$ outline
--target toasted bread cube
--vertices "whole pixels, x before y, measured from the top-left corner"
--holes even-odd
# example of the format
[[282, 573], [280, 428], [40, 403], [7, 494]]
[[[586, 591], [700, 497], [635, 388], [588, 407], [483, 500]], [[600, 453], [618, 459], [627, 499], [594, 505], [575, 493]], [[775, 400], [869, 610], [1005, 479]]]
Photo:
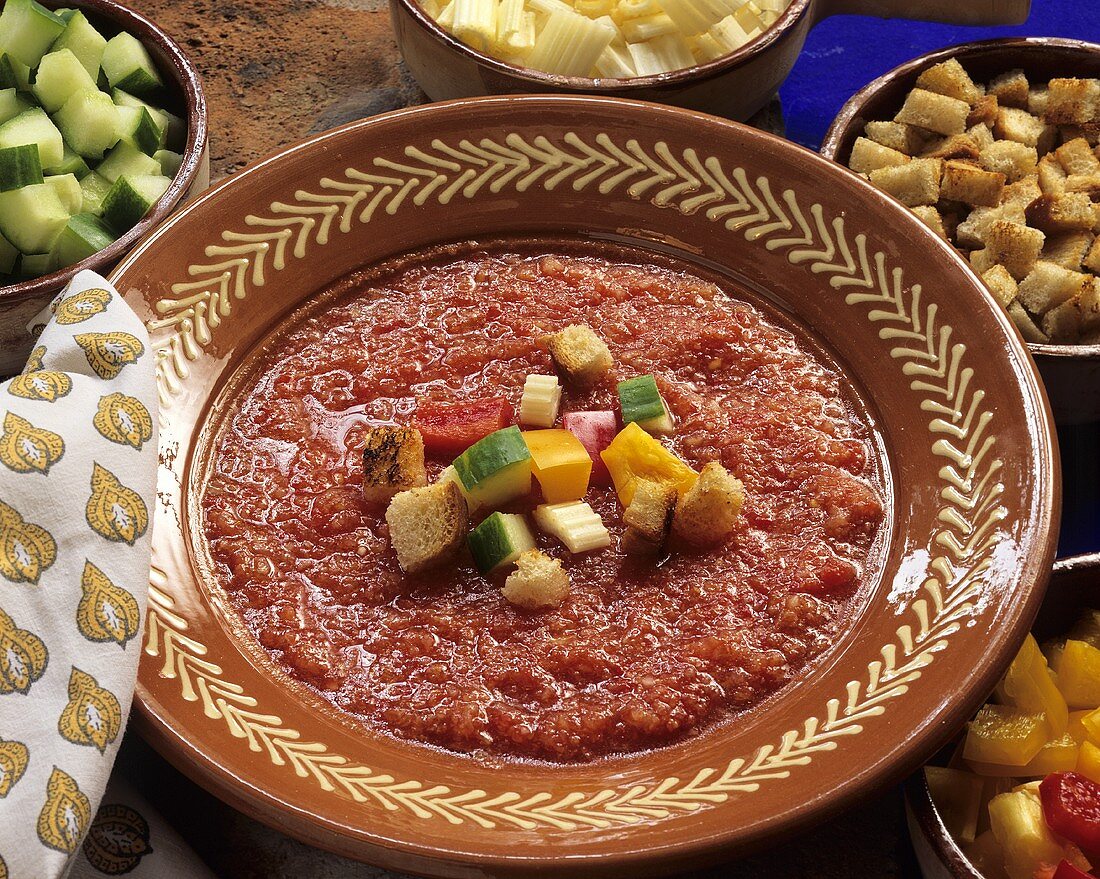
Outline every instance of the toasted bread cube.
[[953, 58], [930, 67], [922, 72], [915, 83], [918, 88], [973, 104], [983, 96], [984, 91], [980, 86], [976, 85], [957, 59]]
[[1036, 149], [1013, 141], [1003, 140], [994, 143], [982, 150], [978, 158], [979, 163], [984, 170], [1003, 173], [1008, 183], [1015, 183], [1037, 172], [1038, 158]]
[[458, 485], [453, 480], [444, 480], [427, 486], [403, 491], [395, 495], [390, 502], [385, 515], [391, 543], [395, 549], [401, 569], [407, 573], [416, 573], [454, 559], [463, 545], [469, 528], [469, 517], [467, 503]]
[[967, 120], [968, 129], [981, 124], [991, 129], [996, 120], [999, 107], [999, 103], [996, 95], [985, 95], [974, 102]]
[[989, 228], [994, 222], [1003, 221], [1023, 225], [1025, 224], [1025, 214], [1023, 206], [1011, 203], [1005, 203], [997, 207], [983, 207], [972, 210], [967, 218], [956, 227], [956, 239], [961, 246], [979, 248], [985, 246]]
[[1020, 281], [1027, 277], [1034, 268], [1046, 239], [1042, 231], [1002, 220], [992, 223], [986, 233], [986, 243], [994, 264], [1002, 264], [1016, 280]]
[[1022, 305], [1034, 314], [1042, 314], [1054, 307], [1077, 296], [1085, 288], [1090, 276], [1083, 273], [1067, 270], [1054, 263], [1040, 260], [1036, 262], [1034, 269], [1019, 283], [1018, 298]]
[[733, 531], [744, 500], [744, 491], [741, 481], [732, 476], [718, 461], [711, 461], [702, 468], [699, 479], [677, 502], [672, 522], [673, 531], [680, 537], [691, 544], [702, 546], [714, 545], [725, 541]]
[[1049, 91], [1047, 87], [1030, 88], [1028, 97], [1027, 108], [1028, 112], [1040, 118], [1045, 119], [1049, 98]]
[[967, 129], [966, 133], [976, 144], [980, 151], [986, 148], [995, 142], [995, 140], [992, 130], [992, 123], [980, 123]]
[[970, 105], [964, 101], [918, 88], [910, 92], [902, 108], [895, 117], [895, 121], [914, 125], [942, 135], [962, 134], [967, 127], [966, 123], [970, 112]]
[[418, 429], [405, 427], [380, 426], [368, 429], [363, 456], [363, 496], [369, 502], [376, 503], [387, 502], [400, 491], [425, 485], [427, 481], [423, 437]]
[[1048, 310], [1043, 314], [1040, 323], [1041, 329], [1049, 338], [1051, 343], [1060, 344], [1069, 344], [1077, 342], [1080, 336], [1083, 324], [1083, 317], [1079, 303], [1076, 297]]
[[923, 158], [960, 159], [976, 161], [980, 153], [980, 149], [976, 141], [969, 134], [965, 133], [960, 135], [954, 135], [944, 138], [940, 138], [930, 142], [919, 155]]
[[560, 606], [567, 596], [570, 588], [570, 578], [559, 561], [536, 549], [531, 549], [520, 554], [516, 560], [516, 569], [509, 574], [502, 589], [502, 595], [510, 604], [529, 610], [549, 609]]
[[911, 209], [915, 215], [938, 235], [946, 240], [949, 238], [943, 217], [937, 208], [929, 206], [918, 206]]
[[1091, 230], [1096, 221], [1096, 217], [1091, 200], [1086, 194], [1065, 192], [1061, 195], [1044, 195], [1027, 206], [1026, 213], [1028, 224], [1048, 234], [1053, 234], [1080, 230], [1085, 231]]
[[1091, 277], [1087, 287], [1078, 296], [1077, 300], [1081, 310], [1082, 318], [1082, 332], [1090, 332], [1100, 327], [1100, 277]]
[[882, 145], [864, 137], [859, 137], [853, 146], [849, 163], [850, 169], [859, 173], [867, 174], [880, 168], [897, 166], [907, 164], [910, 160], [909, 156], [897, 150]]
[[1028, 146], [1035, 147], [1040, 155], [1045, 155], [1053, 145], [1056, 132], [1054, 128], [1022, 109], [1002, 106], [998, 111], [997, 119], [994, 125], [994, 135], [1001, 139], [1011, 140]]
[[871, 182], [903, 203], [911, 207], [923, 205], [935, 205], [940, 199], [940, 182], [942, 174], [942, 159], [915, 159], [905, 165], [877, 169], [870, 174]]
[[1084, 137], [1078, 137], [1063, 144], [1055, 150], [1055, 155], [1068, 176], [1081, 175], [1092, 175], [1100, 172], [1100, 161], [1093, 152], [1092, 148]]
[[1049, 338], [1039, 327], [1021, 304], [1017, 301], [1012, 303], [1007, 309], [1010, 316], [1026, 342], [1043, 344], [1049, 342]]
[[[1036, 173], [1014, 183], [1007, 185], [1002, 197], [1002, 205], [1012, 205], [1023, 209], [1034, 200], [1043, 194], [1038, 177]], [[1019, 222], [1024, 222], [1022, 213]]]
[[631, 554], [645, 554], [659, 551], [664, 544], [668, 533], [673, 512], [677, 499], [677, 490], [674, 485], [644, 479], [639, 481], [634, 497], [624, 513], [624, 522], [627, 526], [622, 541], [624, 551]]
[[980, 249], [976, 249], [969, 254], [968, 259], [973, 270], [979, 275], [983, 275], [997, 265], [993, 252], [989, 247]]
[[1043, 193], [1049, 195], [1061, 195], [1065, 190], [1067, 176], [1064, 169], [1055, 156], [1049, 155], [1041, 158], [1038, 167], [1038, 181]]
[[1052, 262], [1072, 271], [1077, 271], [1081, 269], [1084, 258], [1096, 237], [1089, 231], [1076, 231], [1048, 237], [1041, 255], [1042, 260]]
[[1018, 284], [1004, 266], [996, 265], [982, 274], [983, 280], [997, 302], [1005, 309], [1017, 298]]
[[987, 93], [996, 97], [1000, 105], [1027, 109], [1028, 103], [1030, 86], [1025, 74], [1022, 70], [1017, 69], [1000, 74], [989, 83]]
[[613, 359], [606, 343], [587, 325], [570, 325], [549, 337], [550, 353], [557, 366], [568, 379], [584, 386], [591, 385], [607, 374], [613, 363]]
[[1100, 173], [1095, 173], [1090, 175], [1073, 175], [1066, 178], [1064, 191], [1067, 193], [1083, 193], [1094, 202], [1100, 201]]
[[944, 163], [941, 191], [941, 198], [959, 201], [975, 206], [995, 207], [999, 205], [1006, 181], [1005, 174], [983, 170], [972, 165], [958, 160], [949, 160]]
[[923, 131], [912, 126], [901, 123], [889, 121], [875, 121], [866, 123], [865, 134], [867, 138], [881, 145], [898, 151], [912, 157], [922, 149], [927, 141], [928, 137]]
[[1087, 123], [1100, 117], [1100, 80], [1089, 79], [1063, 78], [1051, 80], [1048, 85], [1049, 95], [1044, 116], [1048, 122], [1059, 124], [1078, 124]]
[[1100, 236], [1093, 243], [1082, 262], [1082, 267], [1097, 275], [1100, 275]]

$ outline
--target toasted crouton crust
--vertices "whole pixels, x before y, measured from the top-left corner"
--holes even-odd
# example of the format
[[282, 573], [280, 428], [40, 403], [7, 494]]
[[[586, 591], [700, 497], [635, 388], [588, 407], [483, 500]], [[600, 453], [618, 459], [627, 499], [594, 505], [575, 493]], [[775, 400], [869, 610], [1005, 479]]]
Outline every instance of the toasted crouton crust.
[[1065, 343], [1079, 338], [1083, 322], [1081, 308], [1078, 300], [1074, 298], [1050, 309], [1043, 314], [1040, 323], [1043, 332], [1049, 337], [1051, 342], [1056, 344]]
[[905, 165], [881, 168], [871, 172], [870, 176], [871, 182], [906, 205], [913, 207], [923, 205], [935, 205], [940, 199], [940, 184], [942, 173], [942, 159], [916, 159]]
[[1049, 234], [1077, 231], [1090, 231], [1096, 220], [1091, 200], [1086, 194], [1066, 192], [1058, 196], [1044, 195], [1027, 206], [1026, 215], [1029, 224]]
[[976, 126], [980, 124], [991, 129], [996, 120], [999, 103], [996, 95], [985, 95], [972, 104], [972, 108], [967, 120], [968, 128]]
[[962, 134], [965, 130], [970, 112], [970, 106], [966, 101], [918, 88], [910, 92], [902, 108], [895, 117], [894, 121], [914, 125], [942, 135]]
[[534, 610], [558, 607], [568, 595], [570, 582], [567, 572], [563, 570], [561, 562], [536, 549], [532, 549], [522, 553], [516, 560], [516, 569], [509, 574], [502, 589], [502, 595], [509, 603], [525, 609]]
[[1016, 325], [1025, 341], [1031, 343], [1049, 343], [1049, 337], [1039, 328], [1023, 306], [1018, 301], [1010, 304], [1007, 311]]
[[913, 156], [923, 148], [928, 139], [928, 135], [917, 128], [901, 123], [890, 121], [867, 122], [865, 134], [868, 139], [909, 156]]
[[1000, 204], [1001, 198], [1006, 181], [1006, 177], [1003, 173], [983, 170], [971, 164], [957, 160], [949, 160], [944, 164], [941, 188], [941, 198], [962, 202], [974, 206], [994, 207]]
[[1014, 223], [998, 221], [991, 224], [986, 234], [986, 244], [994, 263], [1001, 263], [1017, 281], [1024, 279], [1033, 269], [1045, 242], [1045, 236], [1042, 231]]
[[1051, 262], [1038, 261], [1032, 271], [1021, 282], [1019, 286], [1018, 297], [1022, 305], [1034, 314], [1040, 314], [1076, 296], [1086, 288], [1090, 280], [1086, 274], [1065, 269]]
[[1016, 298], [1018, 290], [1017, 282], [1002, 265], [996, 265], [982, 274], [982, 278], [994, 297], [1003, 308], [1007, 308]]
[[571, 380], [587, 386], [597, 381], [609, 371], [613, 363], [613, 359], [607, 345], [589, 326], [581, 324], [568, 326], [549, 337], [549, 342], [551, 355], [559, 369]]
[[1049, 122], [1060, 124], [1082, 124], [1096, 119], [1100, 114], [1100, 80], [1088, 79], [1063, 78], [1050, 80], [1049, 93], [1044, 115]]
[[1100, 236], [1094, 242], [1082, 262], [1082, 266], [1095, 274], [1100, 275]]
[[997, 119], [994, 126], [994, 133], [998, 138], [1010, 140], [1036, 148], [1041, 155], [1045, 154], [1053, 144], [1054, 129], [1023, 109], [1003, 106], [999, 108]]
[[1063, 144], [1055, 150], [1054, 154], [1062, 166], [1068, 176], [1079, 175], [1090, 175], [1100, 172], [1100, 161], [1093, 152], [1092, 148], [1083, 137], [1078, 137]]
[[978, 101], [983, 96], [984, 90], [976, 85], [957, 59], [953, 58], [930, 67], [922, 72], [916, 82], [916, 87], [972, 104]]
[[677, 499], [677, 489], [667, 484], [644, 479], [639, 481], [634, 497], [624, 513], [624, 522], [627, 526], [622, 542], [624, 550], [631, 554], [641, 554], [658, 551], [663, 545], [669, 531], [670, 521]]
[[1041, 255], [1042, 259], [1054, 263], [1072, 271], [1079, 271], [1082, 267], [1083, 260], [1094, 240], [1093, 233], [1086, 231], [1078, 231], [1048, 237]]
[[702, 468], [698, 481], [677, 502], [672, 525], [674, 532], [689, 543], [702, 546], [715, 544], [723, 541], [732, 533], [743, 505], [744, 493], [742, 482], [735, 478], [718, 462], [712, 460]]
[[987, 170], [1004, 174], [1008, 183], [1015, 183], [1037, 172], [1038, 156], [1035, 148], [1011, 141], [996, 141], [981, 151], [978, 158], [980, 165]]
[[873, 171], [883, 167], [889, 167], [907, 164], [911, 158], [900, 151], [882, 145], [864, 137], [859, 137], [853, 146], [849, 163], [849, 167], [858, 173], [868, 174]]
[[407, 573], [415, 573], [438, 565], [454, 558], [464, 543], [469, 526], [469, 516], [466, 502], [458, 486], [450, 479], [427, 486], [403, 491], [394, 496], [386, 511], [385, 517], [390, 533], [390, 540], [397, 554], [400, 567]]
[[981, 151], [978, 143], [970, 134], [966, 133], [935, 140], [928, 144], [920, 154], [922, 158], [960, 159], [977, 161]]
[[948, 232], [944, 222], [944, 217], [935, 207], [927, 206], [918, 206], [911, 209], [915, 215], [938, 235], [942, 238], [948, 239]]
[[988, 94], [995, 96], [1001, 105], [1027, 109], [1030, 91], [1030, 87], [1023, 70], [1015, 69], [1002, 74], [994, 78], [988, 86]]
[[427, 481], [424, 461], [425, 457], [422, 434], [414, 428], [382, 426], [372, 428], [368, 431], [363, 456], [363, 495], [368, 502], [386, 502], [401, 490], [425, 485]]

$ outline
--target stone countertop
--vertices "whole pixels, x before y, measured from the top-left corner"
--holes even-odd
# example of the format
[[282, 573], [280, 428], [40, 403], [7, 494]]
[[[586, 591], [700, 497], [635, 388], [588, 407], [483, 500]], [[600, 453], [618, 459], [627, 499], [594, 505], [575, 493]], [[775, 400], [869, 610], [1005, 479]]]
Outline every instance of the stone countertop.
[[[160, 24], [199, 65], [210, 107], [211, 177], [216, 181], [287, 145], [349, 121], [427, 101], [400, 60], [391, 32], [387, 5], [379, 0], [154, 0], [130, 0], [133, 7]], [[131, 734], [123, 749], [119, 763], [147, 799], [165, 815], [219, 876], [228, 879], [385, 879], [393, 875], [307, 847], [242, 815], [197, 787]], [[900, 792], [893, 791], [778, 848], [742, 862], [693, 875], [717, 879], [829, 879], [856, 876], [878, 879], [917, 879], [919, 875], [908, 841]], [[781, 115], [775, 105], [753, 121], [759, 126], [781, 131]]]

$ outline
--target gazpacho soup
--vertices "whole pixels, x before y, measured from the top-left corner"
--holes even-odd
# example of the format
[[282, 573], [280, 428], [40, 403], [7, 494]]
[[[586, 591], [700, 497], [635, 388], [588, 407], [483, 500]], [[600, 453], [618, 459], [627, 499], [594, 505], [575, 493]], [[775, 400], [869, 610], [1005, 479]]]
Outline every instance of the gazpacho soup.
[[370, 731], [484, 757], [576, 762], [670, 745], [743, 713], [804, 673], [853, 620], [883, 562], [886, 485], [873, 425], [847, 380], [813, 342], [722, 279], [668, 257], [616, 244], [544, 239], [452, 245], [354, 273], [323, 292], [253, 353], [222, 396], [200, 491], [205, 540], [229, 605], [278, 667]]

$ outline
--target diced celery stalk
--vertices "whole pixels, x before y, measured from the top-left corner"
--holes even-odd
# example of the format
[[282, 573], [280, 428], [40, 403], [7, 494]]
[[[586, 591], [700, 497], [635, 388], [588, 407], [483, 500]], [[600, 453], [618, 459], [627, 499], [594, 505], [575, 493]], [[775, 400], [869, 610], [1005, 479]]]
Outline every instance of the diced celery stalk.
[[437, 18], [437, 22], [444, 28], [449, 31], [453, 30], [454, 19], [456, 6], [456, 0], [452, 0], [444, 6]]
[[708, 32], [720, 47], [727, 53], [733, 52], [745, 45], [752, 39], [752, 34], [745, 30], [734, 16], [730, 15], [713, 26]]
[[595, 66], [596, 73], [601, 77], [623, 79], [634, 77], [636, 73], [632, 59], [625, 42], [620, 43], [612, 42], [601, 54], [597, 60]]
[[65, 140], [74, 151], [87, 158], [98, 159], [103, 156], [104, 151], [115, 145], [120, 137], [119, 109], [104, 92], [94, 89], [80, 91], [70, 97], [54, 118]]
[[733, 13], [735, 18], [741, 26], [747, 33], [754, 34], [764, 29], [766, 25], [762, 18], [760, 9], [750, 0], [747, 1]]
[[102, 206], [103, 200], [111, 188], [112, 184], [96, 172], [93, 172], [81, 179], [82, 200], [81, 213], [97, 215], [102, 215]]
[[40, 254], [49, 252], [61, 231], [68, 221], [69, 215], [51, 187], [43, 183], [0, 194], [0, 232], [24, 254]]
[[16, 263], [19, 257], [19, 252], [7, 239], [0, 235], [0, 273], [5, 274], [11, 274], [15, 268]]
[[491, 45], [496, 35], [496, 21], [498, 0], [455, 0], [455, 7], [453, 33], [462, 40], [477, 48], [484, 49]]
[[60, 267], [72, 265], [106, 248], [116, 239], [113, 233], [96, 215], [81, 213], [71, 217], [54, 246], [55, 262]]
[[15, 88], [6, 88], [0, 91], [0, 124], [12, 119], [31, 107], [32, 106], [22, 99]]
[[528, 64], [533, 68], [555, 74], [584, 77], [591, 74], [599, 57], [616, 36], [616, 31], [599, 22], [590, 19], [571, 11], [556, 11], [549, 16], [541, 32], [537, 35], [534, 47], [528, 59]]
[[721, 57], [726, 53], [709, 32], [689, 38], [688, 42], [694, 57], [697, 63], [705, 63]]
[[613, 0], [575, 0], [574, 8], [577, 12], [590, 18], [597, 19], [610, 15], [614, 8], [614, 4]]
[[54, 190], [62, 204], [70, 215], [81, 211], [83, 196], [79, 181], [73, 173], [46, 177], [43, 181]]
[[160, 164], [152, 157], [145, 154], [129, 143], [120, 143], [110, 151], [96, 170], [99, 174], [113, 184], [123, 174], [134, 176], [156, 175], [160, 174]]
[[154, 94], [162, 88], [163, 82], [148, 52], [138, 39], [127, 33], [123, 32], [110, 39], [105, 48], [101, 66], [112, 88], [118, 88], [140, 97], [145, 97]]
[[19, 146], [0, 149], [0, 191], [9, 191], [30, 185], [41, 184], [44, 179], [37, 148], [33, 143]]
[[694, 60], [691, 51], [684, 37], [678, 33], [671, 33], [663, 36], [659, 36], [645, 42], [629, 44], [629, 50], [638, 76], [653, 75], [693, 66]]
[[58, 111], [75, 92], [97, 89], [95, 80], [87, 71], [71, 50], [64, 49], [50, 53], [43, 58], [37, 71], [33, 90], [36, 97], [47, 112], [52, 114]]
[[663, 12], [662, 8], [658, 0], [618, 0], [617, 9], [620, 18], [625, 20], [648, 17]]
[[662, 6], [666, 15], [674, 22], [683, 35], [694, 35], [704, 32], [734, 10], [736, 4], [717, 0], [662, 0]]
[[644, 42], [664, 35], [678, 34], [677, 25], [666, 15], [662, 13], [657, 15], [640, 18], [629, 19], [623, 22], [622, 31], [626, 40], [631, 43]]
[[28, 110], [0, 125], [0, 147], [8, 147], [26, 144], [37, 144], [42, 167], [51, 167], [61, 162], [64, 156], [64, 145], [61, 133], [42, 109], [36, 107]]
[[80, 11], [74, 11], [67, 19], [66, 28], [53, 44], [51, 50], [70, 49], [80, 62], [93, 80], [98, 77], [107, 40], [103, 37]]
[[497, 14], [497, 26], [495, 40], [496, 45], [505, 48], [512, 48], [512, 42], [523, 32], [525, 10], [524, 5], [525, 0], [501, 0]]
[[42, 57], [65, 28], [64, 20], [33, 0], [7, 0], [0, 15], [0, 49], [28, 67], [37, 66]]

